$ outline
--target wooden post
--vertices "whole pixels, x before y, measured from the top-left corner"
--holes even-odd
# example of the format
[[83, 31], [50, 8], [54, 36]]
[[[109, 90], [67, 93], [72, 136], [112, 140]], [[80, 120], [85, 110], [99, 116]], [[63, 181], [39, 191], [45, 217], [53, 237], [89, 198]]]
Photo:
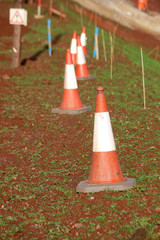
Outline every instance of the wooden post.
[[[21, 49], [21, 29], [22, 29], [21, 25], [14, 25], [13, 39], [12, 56], [12, 61], [11, 66], [12, 68], [16, 68], [20, 65]], [[23, 2], [23, 0], [15, 0], [15, 2], [14, 7], [17, 8], [22, 8]]]

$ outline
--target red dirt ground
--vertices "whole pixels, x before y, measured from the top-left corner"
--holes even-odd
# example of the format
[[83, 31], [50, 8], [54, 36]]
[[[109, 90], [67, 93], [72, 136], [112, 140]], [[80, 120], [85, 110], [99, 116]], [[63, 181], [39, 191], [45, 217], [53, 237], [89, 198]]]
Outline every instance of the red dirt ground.
[[[37, 63], [30, 61], [30, 64], [28, 64], [24, 67], [21, 66], [17, 69], [6, 69], [2, 65], [0, 68], [0, 91], [6, 94], [13, 90], [9, 89], [14, 83], [9, 81], [9, 76], [19, 76], [24, 75], [29, 70], [36, 69], [37, 71], [41, 68], [47, 67], [41, 63]], [[132, 31], [122, 27], [118, 26], [116, 33], [120, 37], [129, 39], [130, 40], [141, 43], [151, 48], [155, 47], [159, 45], [159, 41], [150, 36], [144, 34], [136, 31]], [[13, 28], [8, 22], [8, 7], [11, 7], [13, 5], [2, 1], [0, 4], [1, 13], [0, 20], [0, 29], [4, 29], [0, 33], [0, 37], [8, 36], [11, 37], [10, 40], [5, 41], [4, 51], [5, 50], [12, 47], [12, 40]], [[55, 136], [44, 136], [43, 129], [38, 129], [36, 133], [33, 132], [31, 127], [30, 131], [22, 130], [15, 130], [16, 135], [14, 143], [13, 149], [18, 147], [21, 143], [20, 142], [28, 136], [28, 141], [26, 147], [34, 140], [34, 134], [40, 134], [42, 143], [45, 144], [45, 141], [55, 139]], [[25, 174], [25, 170], [30, 164], [29, 160], [26, 160], [26, 166], [23, 166], [20, 159], [16, 161], [16, 163], [22, 171], [28, 182], [32, 182], [33, 177], [36, 183], [36, 171], [39, 169], [35, 169], [35, 175], [31, 177]], [[107, 21], [102, 20], [104, 19], [97, 17], [98, 23], [107, 29], [113, 31], [117, 24]], [[7, 126], [14, 123], [13, 120], [19, 126], [24, 126], [24, 119], [16, 117], [14, 119], [2, 120], [3, 125]], [[69, 123], [74, 123], [78, 119], [75, 117], [69, 117], [68, 119], [65, 115], [65, 121], [64, 121], [64, 116], [62, 116], [62, 121], [58, 124], [65, 124], [62, 126], [69, 130], [67, 131], [71, 134], [69, 127], [68, 127]], [[12, 156], [4, 152], [1, 156], [1, 162], [5, 171], [6, 161], [15, 162], [14, 155]], [[64, 219], [64, 222], [66, 225], [71, 227], [71, 236], [76, 237], [77, 232], [76, 228], [78, 227], [72, 222], [72, 219]], [[158, 12], [160, 12], [160, 5], [159, 1], [151, 0], [149, 4], [149, 8]], [[27, 208], [36, 204], [35, 200], [31, 198], [27, 201], [25, 200], [21, 203], [23, 207]], [[129, 211], [134, 210], [128, 207], [126, 212], [124, 216], [119, 217], [122, 225], [128, 219]], [[35, 228], [33, 228], [34, 234], [35, 239], [44, 239], [44, 232], [35, 231]], [[59, 142], [59, 146], [66, 146], [64, 144], [66, 136], [62, 134]], [[17, 233], [14, 239], [26, 239], [24, 235], [21, 235], [21, 232], [17, 232]], [[78, 206], [74, 205], [70, 211], [75, 212], [81, 216], [81, 213], [77, 213], [77, 209], [84, 206]], [[11, 134], [7, 133], [2, 137], [7, 140], [10, 140]], [[60, 198], [60, 192], [57, 190], [55, 190], [55, 199]], [[47, 119], [39, 113], [41, 115], [38, 115], [36, 121], [38, 121], [39, 116], [47, 123]], [[9, 63], [12, 60], [3, 55], [3, 59], [0, 60], [5, 60]], [[12, 189], [12, 194], [18, 194], [18, 189]], [[5, 201], [9, 206], [10, 199], [7, 195]], [[147, 216], [150, 214], [148, 209], [144, 209], [145, 215]], [[123, 203], [125, 206], [125, 201], [119, 206], [117, 206], [117, 210], [123, 207]], [[75, 179], [72, 179], [71, 186], [75, 187]], [[89, 212], [86, 210], [85, 214], [87, 217], [91, 217]], [[106, 205], [111, 205], [110, 200], [106, 199]], [[52, 200], [49, 195], [50, 192], [48, 192], [48, 202], [51, 202]], [[49, 212], [49, 208], [47, 205], [44, 211]], [[50, 216], [46, 214], [47, 221], [50, 221]], [[110, 222], [110, 229], [114, 231], [114, 228]], [[97, 226], [97, 230], [101, 233], [102, 229]], [[25, 27], [23, 31], [27, 32], [29, 28]], [[72, 144], [74, 150], [75, 143], [71, 141], [71, 146]], [[18, 177], [11, 180], [16, 182]], [[49, 85], [50, 83], [46, 81], [44, 84]], [[83, 196], [77, 196], [76, 198], [83, 198]], [[92, 213], [92, 218], [94, 218], [94, 210]], [[136, 4], [136, 0], [132, 0], [133, 3]], [[1, 102], [0, 110], [1, 110], [3, 102]], [[104, 196], [100, 192], [100, 198]], [[43, 196], [39, 196], [39, 199], [43, 201], [41, 198]], [[55, 120], [58, 121], [58, 117], [55, 117]], [[46, 153], [41, 154], [45, 157]], [[77, 177], [75, 172], [74, 177], [75, 178]], [[17, 199], [17, 205], [20, 203]], [[16, 109], [12, 109], [12, 111], [16, 111]], [[89, 17], [92, 14], [88, 13]], [[72, 133], [74, 136], [74, 129]], [[16, 203], [14, 207], [16, 210]], [[144, 234], [142, 228], [142, 235]], [[44, 214], [42, 211], [40, 214]], [[78, 142], [79, 146], [81, 144]], [[33, 219], [31, 217], [29, 220]], [[34, 167], [32, 170], [34, 171]], [[62, 179], [58, 179], [59, 181]], [[115, 195], [113, 192], [113, 196]], [[27, 188], [27, 182], [26, 185]]]

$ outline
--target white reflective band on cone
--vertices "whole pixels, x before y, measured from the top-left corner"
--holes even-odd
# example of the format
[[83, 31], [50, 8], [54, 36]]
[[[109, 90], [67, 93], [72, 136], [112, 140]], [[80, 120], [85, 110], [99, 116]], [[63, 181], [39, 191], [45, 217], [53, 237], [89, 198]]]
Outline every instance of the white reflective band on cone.
[[93, 152], [105, 152], [112, 151], [116, 150], [112, 128], [110, 119], [109, 112], [103, 112], [101, 113], [95, 113], [94, 126], [93, 146]]
[[77, 81], [75, 73], [75, 70], [73, 64], [71, 65], [67, 65], [66, 63], [65, 68], [64, 83], [64, 89], [76, 89], [78, 88]]
[[86, 46], [86, 34], [85, 33], [81, 33], [80, 40], [81, 40], [81, 44], [82, 46]]
[[70, 47], [70, 51], [72, 54], [76, 54], [77, 46], [77, 40], [76, 39], [72, 39]]
[[82, 46], [78, 46], [77, 49], [77, 64], [86, 64], [85, 56], [83, 52]]

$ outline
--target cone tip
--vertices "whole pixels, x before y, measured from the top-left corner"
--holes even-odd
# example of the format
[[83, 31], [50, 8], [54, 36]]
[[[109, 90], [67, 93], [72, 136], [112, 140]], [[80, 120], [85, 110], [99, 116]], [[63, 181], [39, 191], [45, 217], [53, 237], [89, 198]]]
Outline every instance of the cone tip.
[[70, 54], [70, 49], [67, 49], [66, 52], [66, 64], [73, 64], [72, 61], [71, 52]]
[[76, 39], [77, 36], [76, 31], [73, 31], [73, 33], [72, 38]]
[[108, 108], [104, 92], [104, 88], [102, 86], [98, 86], [100, 87], [97, 87], [97, 92], [96, 105], [95, 112], [97, 113], [104, 112], [108, 112]]
[[78, 34], [77, 39], [77, 46], [81, 46], [80, 36]]
[[83, 26], [82, 31], [82, 33], [86, 33], [86, 29], [85, 26]]
[[97, 91], [104, 91], [104, 88], [102, 86], [98, 86], [100, 87], [97, 87]]

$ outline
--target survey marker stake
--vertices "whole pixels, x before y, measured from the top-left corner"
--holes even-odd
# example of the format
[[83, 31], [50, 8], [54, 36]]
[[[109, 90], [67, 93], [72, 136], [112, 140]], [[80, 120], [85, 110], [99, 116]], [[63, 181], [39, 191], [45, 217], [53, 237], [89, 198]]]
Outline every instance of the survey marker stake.
[[47, 20], [48, 30], [48, 46], [49, 56], [52, 56], [52, 49], [51, 36], [51, 20], [49, 19]]
[[98, 42], [98, 37], [99, 29], [97, 26], [95, 30], [95, 35], [94, 46], [93, 57], [97, 59], [98, 60], [99, 59], [99, 55]]

